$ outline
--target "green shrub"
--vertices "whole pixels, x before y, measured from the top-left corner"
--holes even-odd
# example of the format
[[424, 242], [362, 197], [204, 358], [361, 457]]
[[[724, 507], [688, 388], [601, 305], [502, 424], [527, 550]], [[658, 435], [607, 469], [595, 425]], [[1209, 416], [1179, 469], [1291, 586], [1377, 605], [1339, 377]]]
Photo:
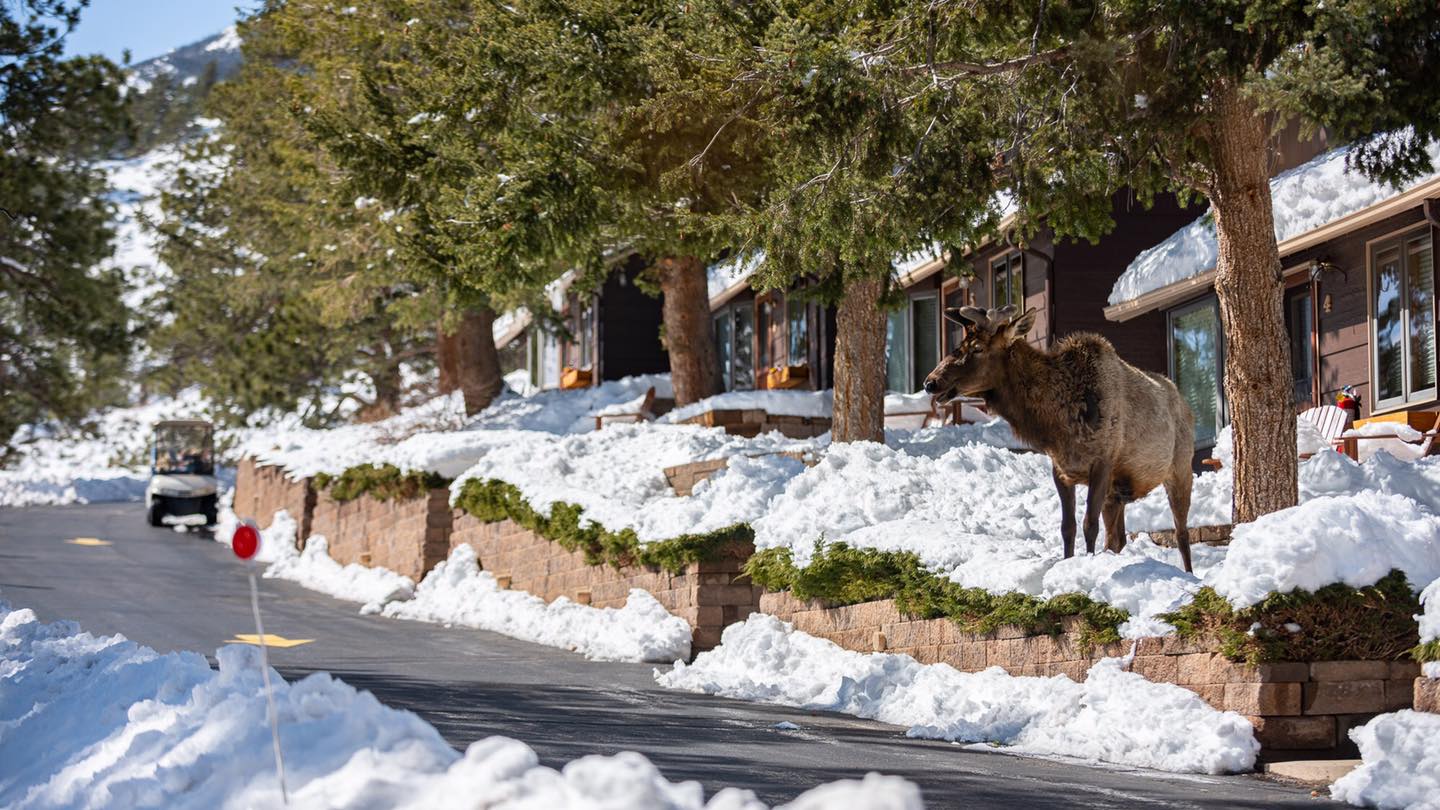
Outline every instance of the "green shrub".
[[766, 549], [753, 555], [745, 568], [753, 582], [773, 591], [789, 590], [799, 599], [817, 599], [837, 606], [893, 598], [900, 612], [919, 619], [948, 617], [969, 633], [989, 633], [1005, 625], [1017, 626], [1033, 634], [1056, 634], [1063, 630], [1062, 620], [1072, 616], [1081, 619], [1081, 643], [1087, 646], [1118, 641], [1118, 626], [1130, 617], [1127, 613], [1078, 593], [1064, 594], [1045, 600], [1022, 593], [992, 594], [982, 589], [963, 587], [928, 570], [914, 553], [852, 548], [842, 543], [823, 545], [818, 544], [807, 568], [796, 568], [789, 548]]
[[392, 464], [375, 465], [365, 464], [349, 468], [337, 476], [321, 473], [313, 477], [312, 484], [318, 490], [327, 491], [330, 497], [341, 502], [353, 500], [367, 494], [381, 501], [395, 499], [408, 500], [422, 496], [430, 490], [447, 487], [451, 480], [432, 472], [418, 471], [404, 472]]
[[[1160, 618], [1175, 625], [1180, 636], [1213, 640], [1230, 660], [1250, 662], [1352, 660], [1397, 660], [1409, 652], [1417, 653], [1418, 629], [1413, 617], [1420, 605], [1403, 572], [1395, 570], [1375, 584], [1361, 589], [1335, 583], [1312, 592], [1298, 589], [1284, 594], [1272, 594], [1255, 606], [1238, 610], [1210, 587], [1201, 588], [1192, 603]], [[1298, 625], [1298, 632], [1287, 630], [1286, 625]]]
[[1433, 662], [1440, 661], [1440, 640], [1434, 640], [1418, 645], [1411, 650], [1411, 654], [1414, 660], [1421, 663]]
[[685, 535], [642, 545], [633, 530], [612, 531], [584, 517], [582, 507], [562, 502], [554, 504], [547, 516], [533, 509], [516, 487], [504, 481], [472, 479], [465, 482], [454, 502], [455, 506], [484, 522], [496, 522], [508, 519], [573, 552], [582, 553], [590, 565], [608, 564], [616, 568], [632, 565], [663, 569], [674, 573], [682, 571], [691, 563], [714, 560], [723, 556], [726, 548], [736, 543], [753, 543], [753, 533], [748, 524], [738, 524], [711, 532]]

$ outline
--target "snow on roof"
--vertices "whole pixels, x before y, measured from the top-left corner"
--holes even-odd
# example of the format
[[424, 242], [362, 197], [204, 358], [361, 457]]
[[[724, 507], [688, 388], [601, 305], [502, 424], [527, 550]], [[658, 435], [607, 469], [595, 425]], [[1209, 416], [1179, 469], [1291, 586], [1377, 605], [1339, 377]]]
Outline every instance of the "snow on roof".
[[[1346, 170], [1346, 159], [1352, 147], [1347, 146], [1332, 150], [1270, 180], [1276, 241], [1283, 242], [1392, 198], [1403, 191], [1440, 176], [1440, 141], [1427, 147], [1434, 169], [1401, 189]], [[1168, 286], [1201, 275], [1215, 266], [1218, 254], [1213, 216], [1208, 212], [1159, 244], [1140, 253], [1115, 282], [1108, 300], [1109, 305], [1115, 306]]]
[[712, 301], [736, 285], [748, 279], [764, 262], [765, 254], [762, 250], [735, 256], [724, 261], [710, 265], [707, 269], [707, 295]]

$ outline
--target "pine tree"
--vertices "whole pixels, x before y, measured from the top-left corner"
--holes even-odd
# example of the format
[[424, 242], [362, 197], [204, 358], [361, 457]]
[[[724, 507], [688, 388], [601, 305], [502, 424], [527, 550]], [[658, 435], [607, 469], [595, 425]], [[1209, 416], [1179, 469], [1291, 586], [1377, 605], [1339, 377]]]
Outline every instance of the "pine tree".
[[85, 4], [58, 0], [29, 0], [0, 5], [0, 210], [0, 388], [6, 405], [0, 411], [0, 436], [8, 442], [19, 425], [52, 418], [75, 420], [96, 404], [91, 395], [105, 389], [93, 378], [96, 368], [112, 368], [124, 356], [130, 339], [120, 271], [99, 270], [96, 265], [111, 253], [109, 222], [111, 208], [104, 196], [104, 180], [92, 160], [123, 132], [125, 119], [118, 89], [120, 76], [114, 65], [99, 57], [62, 58], [63, 42]]
[[[246, 64], [234, 78], [215, 87], [208, 111], [224, 122], [214, 136], [192, 142], [178, 182], [164, 197], [163, 258], [175, 274], [161, 301], [160, 323], [149, 341], [169, 363], [157, 376], [171, 385], [199, 380], [211, 396], [241, 416], [267, 408], [291, 410], [303, 402], [311, 422], [327, 422], [345, 398], [359, 400], [367, 414], [385, 415], [401, 405], [401, 363], [423, 364], [430, 349], [423, 318], [413, 314], [424, 294], [400, 272], [376, 212], [344, 195], [333, 180], [339, 171], [306, 131], [292, 109], [298, 77], [289, 58], [265, 35], [263, 19], [245, 25]], [[374, 392], [373, 397], [362, 396], [351, 383], [364, 380]]]

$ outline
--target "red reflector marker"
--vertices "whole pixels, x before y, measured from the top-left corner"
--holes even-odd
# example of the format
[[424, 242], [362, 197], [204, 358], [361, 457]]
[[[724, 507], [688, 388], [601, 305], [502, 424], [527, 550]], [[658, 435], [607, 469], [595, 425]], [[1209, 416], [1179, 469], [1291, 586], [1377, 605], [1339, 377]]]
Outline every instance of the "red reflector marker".
[[235, 530], [232, 541], [232, 548], [237, 557], [244, 559], [250, 559], [257, 552], [260, 540], [259, 532], [253, 526], [246, 524], [241, 524]]

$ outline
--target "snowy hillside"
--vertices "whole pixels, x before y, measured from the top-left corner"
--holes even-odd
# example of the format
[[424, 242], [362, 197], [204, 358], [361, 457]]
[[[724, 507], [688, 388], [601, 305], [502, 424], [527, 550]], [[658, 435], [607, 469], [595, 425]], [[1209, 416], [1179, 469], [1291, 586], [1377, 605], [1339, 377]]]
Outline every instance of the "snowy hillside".
[[165, 76], [175, 81], [182, 86], [192, 85], [211, 63], [216, 64], [216, 79], [223, 80], [238, 70], [242, 60], [240, 49], [241, 41], [235, 26], [231, 26], [222, 32], [174, 50], [161, 56], [137, 63], [131, 68], [127, 86], [136, 92], [144, 92], [153, 86], [157, 78]]

